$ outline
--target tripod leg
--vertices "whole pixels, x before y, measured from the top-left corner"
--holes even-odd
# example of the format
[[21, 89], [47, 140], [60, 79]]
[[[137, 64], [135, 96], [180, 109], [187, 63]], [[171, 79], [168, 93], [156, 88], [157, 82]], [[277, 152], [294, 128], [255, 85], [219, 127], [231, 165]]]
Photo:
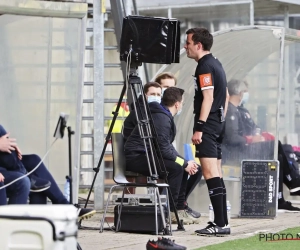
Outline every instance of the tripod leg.
[[104, 232], [103, 231], [105, 219], [108, 207], [109, 201], [110, 201], [110, 197], [115, 187], [119, 186], [117, 185], [115, 185], [111, 187], [109, 193], [107, 200], [106, 205], [102, 219], [100, 225], [100, 233]]
[[78, 242], [77, 243], [77, 250], [82, 250], [82, 249]]

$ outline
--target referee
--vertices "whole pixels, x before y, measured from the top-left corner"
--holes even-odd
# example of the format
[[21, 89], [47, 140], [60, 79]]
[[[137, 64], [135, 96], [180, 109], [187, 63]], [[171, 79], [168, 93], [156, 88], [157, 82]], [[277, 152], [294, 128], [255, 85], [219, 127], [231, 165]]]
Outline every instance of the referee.
[[230, 234], [230, 228], [228, 222], [226, 204], [226, 190], [222, 176], [221, 167], [221, 146], [224, 130], [224, 120], [227, 108], [228, 100], [228, 96], [226, 76], [223, 68], [221, 64], [210, 52], [213, 42], [213, 37], [206, 28], [193, 28], [186, 31], [187, 38], [185, 46], [186, 52], [188, 57], [198, 62], [194, 77], [195, 82], [194, 111], [194, 124], [192, 141], [196, 148], [196, 155], [200, 160], [204, 177], [206, 181], [212, 206], [214, 210], [214, 222], [208, 222], [208, 226], [203, 229], [195, 231], [197, 235], [212, 236], [210, 235], [220, 236]]

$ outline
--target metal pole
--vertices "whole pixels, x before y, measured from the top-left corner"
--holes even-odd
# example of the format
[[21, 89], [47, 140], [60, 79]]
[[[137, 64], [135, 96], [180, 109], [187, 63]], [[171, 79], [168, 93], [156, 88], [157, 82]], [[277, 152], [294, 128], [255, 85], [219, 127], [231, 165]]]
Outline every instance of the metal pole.
[[250, 3], [250, 25], [253, 26], [254, 24], [254, 4], [252, 0]]
[[[94, 31], [93, 35], [94, 55], [94, 166], [96, 169], [100, 155], [104, 140], [104, 74], [104, 11], [102, 5], [104, 0], [95, 0], [93, 7], [93, 27]], [[103, 209], [104, 199], [104, 168], [103, 163], [99, 170], [99, 173], [95, 182], [94, 191], [94, 205], [96, 210]]]
[[170, 8], [168, 8], [168, 18], [172, 18], [172, 9]]
[[[283, 86], [283, 84], [284, 78], [283, 80], [284, 74], [284, 65], [285, 61], [284, 59], [285, 39], [285, 29], [282, 29], [282, 34], [280, 44], [280, 60], [279, 71], [278, 88], [277, 109], [276, 126], [276, 137], [277, 139], [279, 135], [280, 117], [281, 97], [281, 90]], [[278, 159], [278, 140], [279, 139], [275, 140], [274, 151], [274, 159]]]

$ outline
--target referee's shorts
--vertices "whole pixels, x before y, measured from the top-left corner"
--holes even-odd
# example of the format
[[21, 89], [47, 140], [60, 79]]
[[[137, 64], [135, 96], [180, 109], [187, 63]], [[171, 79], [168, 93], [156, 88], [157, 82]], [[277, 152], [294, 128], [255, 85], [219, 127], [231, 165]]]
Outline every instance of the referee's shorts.
[[[225, 129], [225, 122], [222, 123], [216, 120], [219, 118], [214, 119], [215, 117], [210, 118], [209, 116], [203, 129], [202, 138], [202, 142], [199, 144], [195, 145], [195, 156], [198, 158], [213, 158], [222, 159], [222, 154], [221, 145], [223, 140]], [[200, 115], [195, 115], [194, 121], [194, 125], [198, 120]]]

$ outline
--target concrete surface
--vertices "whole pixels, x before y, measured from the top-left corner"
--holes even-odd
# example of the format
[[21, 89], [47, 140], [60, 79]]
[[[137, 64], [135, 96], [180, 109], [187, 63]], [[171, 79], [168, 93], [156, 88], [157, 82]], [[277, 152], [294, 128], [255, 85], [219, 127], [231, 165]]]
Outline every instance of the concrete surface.
[[[165, 236], [174, 239], [176, 243], [187, 247], [187, 249], [196, 249], [204, 246], [221, 243], [227, 241], [249, 237], [262, 232], [276, 233], [277, 232], [288, 228], [300, 226], [300, 213], [279, 213], [275, 219], [241, 219], [239, 218], [231, 219], [230, 223], [231, 227], [231, 235], [226, 237], [203, 237], [194, 235], [194, 230], [195, 230], [205, 227], [209, 217], [203, 216], [201, 219], [201, 224], [185, 226], [186, 232], [178, 231], [173, 231], [173, 235], [174, 236]], [[102, 214], [97, 214], [90, 219], [82, 222], [82, 226], [87, 227], [96, 227], [98, 230], [79, 230], [78, 241], [83, 250], [102, 250], [106, 249], [123, 250], [139, 250], [146, 249], [145, 246], [149, 239], [157, 239], [157, 236], [153, 235], [125, 233], [116, 233], [112, 231], [104, 231], [103, 233], [99, 233], [100, 219]], [[173, 230], [177, 227], [177, 225], [173, 225]], [[113, 227], [113, 222], [109, 224]], [[106, 223], [105, 227], [108, 227]]]

